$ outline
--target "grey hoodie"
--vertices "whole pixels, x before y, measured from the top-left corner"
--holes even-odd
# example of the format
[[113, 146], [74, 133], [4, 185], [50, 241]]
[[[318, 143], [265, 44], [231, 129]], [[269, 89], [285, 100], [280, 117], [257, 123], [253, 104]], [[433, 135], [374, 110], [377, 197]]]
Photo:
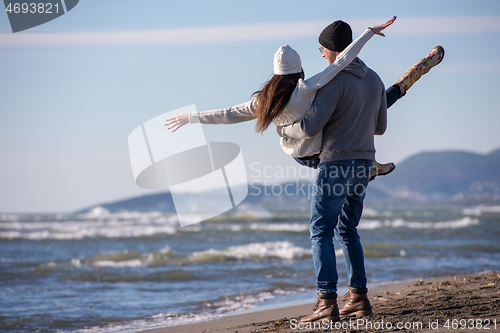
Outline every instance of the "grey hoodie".
[[317, 95], [307, 115], [301, 120], [287, 126], [279, 127], [278, 132], [282, 137], [304, 139], [313, 137], [323, 129], [323, 143], [320, 157], [322, 161], [333, 161], [355, 159], [375, 160], [374, 134], [381, 135], [385, 132], [387, 124], [387, 112], [385, 88], [379, 76], [358, 58], [357, 58], [326, 85], [318, 91]]

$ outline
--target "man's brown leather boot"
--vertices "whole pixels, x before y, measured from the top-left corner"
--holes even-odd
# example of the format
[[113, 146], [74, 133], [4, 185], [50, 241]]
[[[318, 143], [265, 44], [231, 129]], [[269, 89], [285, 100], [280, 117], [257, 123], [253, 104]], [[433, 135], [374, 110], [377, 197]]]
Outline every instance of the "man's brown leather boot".
[[366, 292], [362, 293], [355, 293], [349, 286], [349, 299], [347, 303], [340, 309], [339, 314], [341, 318], [352, 317], [360, 318], [364, 316], [372, 315], [373, 314], [372, 310], [371, 305], [367, 297], [367, 291], [365, 287]]
[[337, 293], [332, 293], [328, 294], [318, 293], [318, 300], [312, 314], [308, 316], [303, 317], [299, 320], [302, 322], [309, 322], [320, 321], [324, 319], [334, 322], [340, 321], [339, 313], [339, 309], [337, 303]]

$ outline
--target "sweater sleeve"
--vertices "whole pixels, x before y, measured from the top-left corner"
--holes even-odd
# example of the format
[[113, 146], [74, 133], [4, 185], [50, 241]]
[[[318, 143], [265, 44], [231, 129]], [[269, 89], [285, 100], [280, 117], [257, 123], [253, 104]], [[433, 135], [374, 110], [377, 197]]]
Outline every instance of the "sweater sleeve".
[[366, 29], [363, 34], [354, 41], [347, 46], [337, 57], [335, 61], [327, 67], [321, 72], [304, 81], [309, 88], [312, 89], [317, 90], [321, 88], [329, 82], [348, 65], [356, 58], [363, 47], [374, 35], [373, 31], [370, 29]]
[[374, 135], [382, 135], [385, 133], [387, 126], [387, 107], [386, 94], [384, 90], [382, 94], [381, 103], [377, 116], [376, 126]]
[[319, 90], [317, 96], [305, 117], [298, 121], [290, 125], [286, 126], [278, 127], [277, 131], [279, 135], [285, 138], [306, 139], [311, 138], [319, 134], [333, 114], [337, 105], [337, 98], [327, 91]]
[[190, 123], [218, 124], [231, 124], [243, 122], [252, 120], [256, 118], [255, 114], [256, 106], [256, 98], [253, 99], [245, 103], [234, 106], [224, 109], [219, 109], [207, 111], [193, 112], [189, 113], [189, 119]]

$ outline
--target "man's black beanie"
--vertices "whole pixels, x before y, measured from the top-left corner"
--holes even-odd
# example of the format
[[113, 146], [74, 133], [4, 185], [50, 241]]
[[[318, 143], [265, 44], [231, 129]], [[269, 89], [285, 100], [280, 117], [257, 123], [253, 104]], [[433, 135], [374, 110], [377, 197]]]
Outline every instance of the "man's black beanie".
[[329, 50], [337, 52], [342, 52], [352, 41], [352, 31], [350, 26], [345, 22], [339, 20], [334, 22], [325, 28], [321, 33], [319, 37], [319, 41], [320, 45], [321, 45]]

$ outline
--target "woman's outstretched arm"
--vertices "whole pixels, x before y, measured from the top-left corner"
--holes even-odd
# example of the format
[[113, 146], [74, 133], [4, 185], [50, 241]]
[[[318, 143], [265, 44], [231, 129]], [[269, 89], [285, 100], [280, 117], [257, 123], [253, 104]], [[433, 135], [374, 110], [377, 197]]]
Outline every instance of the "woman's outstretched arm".
[[173, 129], [174, 132], [184, 125], [191, 123], [218, 124], [231, 124], [249, 121], [255, 119], [256, 99], [254, 98], [248, 102], [224, 109], [220, 109], [179, 114], [174, 117], [167, 119], [165, 126], [169, 126], [168, 129]]

